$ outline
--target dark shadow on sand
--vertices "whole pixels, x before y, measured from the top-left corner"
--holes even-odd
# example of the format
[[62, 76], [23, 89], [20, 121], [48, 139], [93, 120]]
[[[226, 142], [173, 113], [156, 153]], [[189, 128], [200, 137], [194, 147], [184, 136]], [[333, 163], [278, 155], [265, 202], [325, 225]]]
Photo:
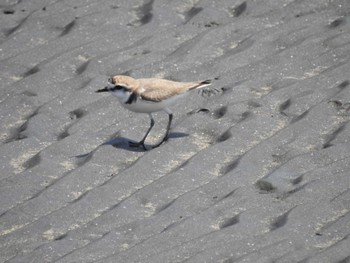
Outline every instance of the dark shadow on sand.
[[[102, 144], [103, 145], [111, 145], [116, 148], [130, 151], [139, 152], [144, 152], [145, 150], [141, 147], [131, 147], [129, 146], [129, 142], [135, 143], [138, 141], [127, 139], [129, 138], [121, 137], [116, 137]], [[169, 134], [168, 139], [180, 138], [189, 136], [189, 134], [185, 133], [178, 132], [174, 132]], [[153, 149], [152, 148], [152, 145], [148, 144], [145, 144], [146, 148], [149, 150]]]
[[[127, 139], [129, 138], [121, 137], [116, 137], [114, 138], [109, 140], [103, 143], [90, 152], [88, 153], [77, 155], [74, 157], [80, 159], [79, 164], [83, 164], [89, 160], [90, 160], [95, 150], [104, 145], [110, 145], [118, 149], [121, 149], [129, 151], [138, 152], [143, 152], [147, 151], [145, 150], [140, 146], [141, 147], [131, 147], [129, 146], [129, 142], [135, 143], [138, 141]], [[169, 134], [168, 139], [172, 139], [185, 137], [189, 136], [189, 134], [180, 132], [174, 132]], [[152, 149], [152, 145], [148, 144], [145, 145], [148, 151]]]

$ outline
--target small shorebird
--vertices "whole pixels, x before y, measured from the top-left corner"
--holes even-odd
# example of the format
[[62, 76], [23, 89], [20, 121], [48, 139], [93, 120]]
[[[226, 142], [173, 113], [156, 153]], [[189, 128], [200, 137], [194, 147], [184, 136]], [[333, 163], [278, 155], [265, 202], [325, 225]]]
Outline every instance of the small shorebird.
[[135, 79], [131, 77], [122, 75], [117, 75], [107, 80], [108, 84], [105, 88], [97, 90], [96, 92], [109, 92], [116, 96], [122, 105], [124, 107], [134, 112], [141, 113], [146, 113], [149, 115], [151, 123], [149, 128], [140, 142], [129, 142], [130, 147], [137, 147], [141, 146], [146, 150], [147, 150], [144, 143], [155, 122], [151, 113], [163, 110], [169, 115], [169, 118], [165, 135], [161, 141], [151, 148], [155, 148], [159, 146], [167, 140], [173, 116], [172, 112], [168, 107], [175, 103], [177, 99], [184, 97], [189, 91], [206, 86], [210, 85], [211, 81], [209, 80], [194, 82], [179, 82], [162, 79], [153, 78]]

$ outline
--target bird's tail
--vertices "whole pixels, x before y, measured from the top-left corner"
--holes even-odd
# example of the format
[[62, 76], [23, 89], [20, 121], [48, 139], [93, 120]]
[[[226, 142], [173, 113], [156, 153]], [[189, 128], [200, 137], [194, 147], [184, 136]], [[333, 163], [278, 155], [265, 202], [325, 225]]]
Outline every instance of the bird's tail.
[[195, 89], [200, 88], [211, 85], [211, 80], [207, 80], [199, 82], [197, 86], [196, 85]]
[[[198, 89], [198, 93], [202, 95], [204, 97], [210, 97], [219, 93], [220, 91], [218, 89], [214, 88], [207, 88], [201, 89], [204, 87], [211, 85], [212, 81], [212, 80], [208, 79], [210, 80], [204, 80], [206, 81], [199, 82], [198, 86], [196, 86], [196, 89]], [[217, 79], [216, 77], [215, 79]]]

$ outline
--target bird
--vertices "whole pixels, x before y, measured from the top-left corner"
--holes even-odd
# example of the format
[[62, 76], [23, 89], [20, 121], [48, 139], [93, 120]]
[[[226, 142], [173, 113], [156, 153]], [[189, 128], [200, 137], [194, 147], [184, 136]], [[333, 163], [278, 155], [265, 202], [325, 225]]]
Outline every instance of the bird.
[[106, 87], [95, 91], [96, 93], [108, 92], [117, 97], [122, 106], [133, 112], [140, 113], [147, 113], [150, 119], [150, 126], [143, 137], [139, 142], [135, 142], [129, 141], [129, 147], [141, 147], [146, 151], [145, 141], [155, 123], [152, 113], [160, 111], [165, 111], [168, 115], [168, 121], [165, 134], [162, 140], [158, 143], [152, 146], [152, 149], [158, 147], [168, 139], [170, 129], [173, 118], [173, 113], [169, 107], [175, 104], [177, 100], [181, 99], [185, 96], [189, 94], [190, 91], [211, 85], [211, 80], [207, 80], [194, 82], [179, 82], [165, 79], [155, 78], [146, 78], [136, 79], [132, 77], [124, 75], [115, 75], [115, 76], [108, 78], [108, 83]]

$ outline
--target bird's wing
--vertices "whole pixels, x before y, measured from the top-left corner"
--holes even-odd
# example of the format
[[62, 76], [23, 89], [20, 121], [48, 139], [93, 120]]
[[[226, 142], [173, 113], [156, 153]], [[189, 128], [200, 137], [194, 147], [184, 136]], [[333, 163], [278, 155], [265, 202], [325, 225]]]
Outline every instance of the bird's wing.
[[167, 99], [173, 96], [178, 95], [193, 89], [204, 86], [209, 85], [211, 81], [193, 82], [178, 82], [162, 79], [141, 79], [140, 82], [141, 84], [139, 90], [139, 94], [143, 100], [153, 101], [154, 102], [158, 102], [162, 100]]

